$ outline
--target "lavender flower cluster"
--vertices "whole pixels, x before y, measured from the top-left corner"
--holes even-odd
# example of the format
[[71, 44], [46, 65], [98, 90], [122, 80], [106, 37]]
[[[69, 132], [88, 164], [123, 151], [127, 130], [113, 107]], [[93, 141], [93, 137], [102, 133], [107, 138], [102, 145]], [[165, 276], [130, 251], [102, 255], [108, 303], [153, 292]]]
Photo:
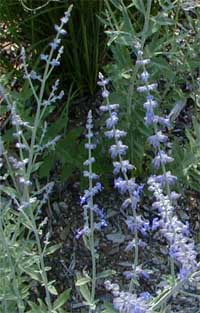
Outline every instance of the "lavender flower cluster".
[[170, 190], [172, 185], [176, 183], [178, 177], [172, 175], [170, 171], [166, 171], [166, 165], [172, 162], [173, 158], [167, 154], [166, 150], [169, 145], [169, 139], [167, 135], [163, 133], [163, 128], [167, 128], [170, 127], [170, 121], [168, 117], [161, 117], [155, 114], [155, 110], [158, 106], [157, 102], [154, 98], [151, 92], [157, 88], [157, 84], [153, 83], [149, 83], [150, 76], [145, 66], [150, 63], [150, 59], [143, 59], [143, 52], [139, 49], [138, 56], [137, 65], [142, 68], [142, 72], [140, 78], [143, 85], [137, 88], [138, 91], [146, 94], [146, 102], [143, 104], [146, 111], [145, 121], [148, 126], [153, 125], [154, 134], [148, 138], [148, 142], [154, 149], [156, 154], [152, 162], [152, 164], [155, 170], [161, 169], [162, 174], [158, 175], [152, 175], [148, 180], [149, 190], [152, 191], [156, 201], [151, 205], [158, 210], [158, 217], [153, 220], [152, 230], [154, 231], [158, 229], [167, 241], [169, 250], [170, 257], [179, 265], [180, 269], [179, 277], [182, 279], [186, 278], [197, 269], [197, 260], [196, 262], [197, 253], [194, 247], [194, 240], [191, 238], [188, 225], [179, 220], [176, 214], [175, 209], [176, 202], [180, 195], [175, 192]]
[[[87, 131], [86, 137], [88, 141], [85, 145], [85, 147], [88, 151], [88, 159], [84, 162], [84, 166], [89, 168], [83, 172], [84, 177], [88, 179], [89, 188], [84, 191], [84, 195], [81, 197], [80, 202], [84, 210], [84, 228], [77, 230], [76, 238], [78, 239], [82, 236], [91, 234], [90, 233], [93, 226], [95, 230], [100, 230], [108, 225], [107, 224], [105, 217], [104, 211], [96, 204], [94, 204], [94, 198], [98, 193], [102, 191], [102, 186], [100, 182], [96, 182], [94, 185], [94, 181], [100, 177], [95, 173], [93, 172], [93, 168], [92, 166], [96, 159], [92, 155], [92, 150], [96, 149], [96, 144], [92, 140], [94, 136], [92, 130], [93, 128], [92, 113], [93, 112], [89, 111], [87, 121], [86, 127]], [[94, 222], [94, 227], [89, 220], [88, 216], [91, 209], [95, 213], [97, 218], [98, 218], [98, 222]]]
[[105, 136], [109, 139], [114, 139], [114, 144], [110, 146], [109, 152], [113, 160], [118, 159], [115, 161], [113, 161], [113, 175], [119, 175], [114, 181], [114, 185], [117, 190], [122, 194], [128, 194], [128, 198], [123, 202], [122, 207], [125, 208], [131, 207], [134, 216], [128, 216], [126, 222], [130, 231], [134, 233], [141, 232], [144, 236], [149, 229], [149, 223], [140, 216], [137, 216], [136, 211], [139, 200], [143, 189], [143, 185], [138, 185], [133, 177], [129, 178], [129, 172], [136, 168], [128, 160], [124, 160], [124, 156], [125, 156], [129, 147], [123, 144], [122, 139], [126, 136], [126, 132], [122, 130], [116, 128], [117, 124], [119, 120], [118, 115], [119, 104], [109, 104], [109, 92], [106, 87], [108, 80], [104, 79], [103, 75], [100, 72], [98, 85], [102, 86], [102, 95], [106, 100], [106, 105], [101, 106], [100, 109], [103, 112], [109, 112], [109, 117], [107, 118], [105, 123], [108, 130], [105, 132]]

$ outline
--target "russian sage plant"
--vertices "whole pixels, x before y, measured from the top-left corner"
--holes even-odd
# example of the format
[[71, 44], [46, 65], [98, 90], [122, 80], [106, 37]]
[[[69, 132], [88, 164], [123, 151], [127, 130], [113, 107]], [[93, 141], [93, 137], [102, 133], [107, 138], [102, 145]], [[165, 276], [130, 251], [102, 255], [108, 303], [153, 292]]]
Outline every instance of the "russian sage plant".
[[144, 85], [137, 88], [138, 91], [146, 94], [146, 101], [144, 104], [146, 111], [145, 121], [147, 125], [152, 125], [154, 133], [148, 139], [149, 144], [155, 149], [155, 156], [152, 162], [153, 168], [157, 170], [161, 169], [161, 175], [152, 175], [148, 180], [149, 190], [153, 192], [156, 201], [153, 203], [153, 207], [157, 209], [159, 213], [159, 218], [154, 218], [152, 227], [154, 231], [160, 228], [162, 235], [164, 235], [168, 243], [169, 249], [169, 254], [171, 262], [171, 274], [175, 276], [174, 267], [174, 262], [177, 261], [180, 266], [180, 278], [182, 279], [186, 278], [197, 269], [197, 265], [196, 258], [197, 254], [194, 248], [194, 241], [190, 236], [188, 224], [183, 224], [178, 218], [175, 211], [175, 204], [180, 195], [173, 191], [171, 191], [171, 186], [176, 182], [177, 177], [171, 174], [171, 172], [166, 170], [166, 164], [171, 163], [174, 159], [166, 153], [165, 149], [169, 149], [169, 144], [167, 135], [162, 132], [162, 127], [169, 127], [170, 125], [169, 119], [161, 117], [155, 114], [155, 109], [158, 105], [151, 93], [151, 92], [157, 88], [157, 83], [149, 83], [150, 76], [145, 66], [151, 61], [148, 59], [143, 59], [143, 53], [140, 49], [138, 52], [138, 60], [135, 62], [142, 67], [141, 80]]
[[124, 160], [124, 155], [126, 154], [128, 147], [122, 143], [121, 138], [126, 137], [126, 132], [122, 130], [117, 129], [116, 126], [118, 122], [118, 115], [116, 110], [119, 109], [119, 104], [109, 104], [109, 92], [106, 87], [108, 80], [104, 78], [100, 72], [99, 76], [99, 80], [98, 84], [102, 87], [102, 97], [106, 100], [106, 104], [100, 107], [101, 111], [109, 113], [109, 116], [106, 120], [106, 126], [108, 130], [105, 133], [106, 137], [114, 140], [114, 145], [111, 146], [109, 150], [112, 159], [118, 159], [112, 163], [114, 168], [113, 173], [115, 175], [121, 175], [114, 181], [114, 185], [121, 194], [128, 194], [127, 198], [122, 205], [123, 208], [131, 208], [131, 215], [127, 215], [126, 222], [128, 228], [133, 234], [133, 240], [130, 241], [126, 249], [128, 251], [133, 250], [134, 257], [132, 271], [123, 272], [126, 278], [130, 279], [129, 291], [125, 292], [121, 291], [118, 284], [112, 284], [109, 280], [105, 281], [105, 286], [107, 290], [111, 291], [114, 297], [113, 305], [120, 312], [148, 312], [148, 302], [149, 298], [148, 293], [140, 294], [139, 296], [135, 293], [133, 293], [134, 289], [134, 284], [138, 284], [138, 280], [140, 276], [146, 276], [147, 274], [139, 264], [139, 246], [146, 244], [141, 240], [139, 238], [139, 233], [146, 236], [146, 233], [149, 229], [149, 222], [145, 220], [142, 216], [137, 214], [137, 207], [143, 187], [142, 185], [137, 184], [134, 178], [129, 178], [128, 173], [129, 172], [134, 169], [134, 165], [130, 164], [129, 160]]
[[[122, 206], [127, 209], [130, 206], [132, 210], [132, 216], [128, 215], [126, 222], [134, 237], [128, 246], [126, 250], [133, 249], [134, 258], [132, 270], [124, 273], [126, 277], [130, 279], [129, 291], [120, 291], [119, 285], [115, 283], [111, 283], [110, 280], [105, 281], [105, 288], [110, 291], [114, 297], [113, 304], [115, 309], [122, 313], [132, 313], [165, 312], [167, 304], [172, 297], [188, 287], [188, 284], [194, 284], [198, 282], [199, 271], [199, 265], [197, 262], [197, 255], [194, 242], [190, 234], [188, 223], [184, 224], [178, 217], [175, 210], [176, 204], [180, 196], [179, 194], [171, 190], [171, 186], [177, 181], [176, 177], [166, 170], [166, 165], [174, 160], [167, 152], [171, 147], [168, 137], [163, 131], [170, 126], [169, 118], [156, 115], [155, 110], [159, 105], [151, 93], [157, 89], [157, 83], [150, 83], [150, 75], [145, 67], [150, 63], [150, 59], [143, 58], [143, 52], [139, 43], [136, 64], [141, 70], [140, 79], [143, 85], [136, 88], [138, 92], [146, 94], [146, 100], [143, 106], [146, 111], [145, 124], [153, 129], [154, 134], [148, 138], [148, 142], [155, 151], [155, 156], [152, 161], [153, 169], [162, 171], [157, 175], [151, 175], [147, 182], [148, 188], [153, 194], [155, 201], [152, 205], [152, 209], [157, 210], [157, 215], [151, 223], [138, 215], [137, 208], [143, 187], [142, 185], [138, 185], [134, 179], [129, 177], [128, 171], [134, 170], [134, 166], [124, 159], [128, 147], [122, 143], [121, 138], [125, 137], [127, 133], [116, 128], [119, 119], [117, 112], [119, 108], [119, 104], [113, 104], [109, 102], [109, 92], [106, 86], [108, 82], [100, 72], [98, 84], [102, 87], [102, 96], [107, 104], [100, 107], [101, 111], [110, 113], [105, 123], [108, 129], [105, 133], [106, 137], [114, 140], [114, 144], [109, 149], [112, 159], [119, 159], [113, 162], [114, 169], [113, 171], [114, 175], [121, 173], [123, 177], [118, 177], [114, 182], [114, 186], [123, 194], [128, 192], [128, 199], [125, 200]], [[165, 283], [165, 288], [155, 296], [145, 292], [139, 294], [137, 289], [138, 283], [134, 286], [135, 280], [141, 275], [148, 277], [148, 271], [145, 272], [138, 263], [139, 247], [141, 245], [145, 246], [145, 242], [139, 238], [143, 235], [147, 235], [158, 231], [166, 240], [171, 267], [171, 280]]]
[[77, 240], [78, 238], [83, 237], [86, 246], [89, 250], [91, 254], [92, 267], [91, 276], [85, 273], [83, 277], [78, 273], [77, 278], [76, 286], [79, 287], [81, 294], [85, 300], [85, 304], [89, 307], [89, 312], [95, 312], [97, 300], [95, 299], [95, 295], [97, 276], [96, 261], [97, 263], [97, 255], [95, 239], [95, 230], [99, 231], [107, 225], [105, 219], [105, 215], [102, 209], [100, 209], [98, 205], [94, 203], [94, 196], [102, 190], [102, 186], [100, 182], [95, 183], [93, 182], [99, 178], [97, 174], [93, 172], [93, 163], [95, 162], [95, 158], [92, 155], [92, 151], [96, 148], [96, 144], [92, 141], [94, 136], [92, 129], [93, 129], [92, 112], [89, 111], [86, 125], [87, 131], [86, 137], [88, 142], [85, 145], [85, 147], [88, 151], [88, 159], [84, 162], [84, 166], [89, 169], [83, 172], [84, 177], [88, 178], [88, 189], [85, 190], [80, 202], [84, 210], [84, 227], [78, 230], [76, 236]]
[[[0, 86], [0, 91], [1, 95], [7, 104], [11, 115], [11, 123], [14, 130], [13, 135], [13, 139], [16, 151], [12, 154], [7, 149], [2, 136], [0, 138], [0, 152], [2, 172], [0, 189], [1, 201], [2, 205], [0, 217], [0, 223], [1, 259], [3, 259], [3, 265], [8, 264], [2, 280], [8, 284], [6, 276], [10, 278], [11, 289], [6, 287], [3, 293], [2, 312], [46, 312], [51, 313], [60, 311], [60, 307], [64, 304], [69, 295], [68, 291], [54, 299], [58, 294], [52, 282], [48, 280], [47, 272], [50, 268], [45, 265], [45, 257], [56, 250], [58, 246], [50, 246], [50, 232], [45, 233], [44, 229], [47, 219], [41, 221], [40, 214], [42, 207], [48, 200], [55, 183], [51, 182], [40, 188], [34, 178], [34, 173], [40, 165], [39, 158], [43, 153], [45, 149], [49, 149], [54, 147], [60, 136], [57, 136], [47, 143], [45, 140], [45, 136], [48, 126], [44, 119], [48, 107], [53, 105], [63, 97], [64, 91], [58, 92], [59, 80], [55, 81], [49, 96], [46, 96], [46, 84], [54, 68], [60, 65], [60, 59], [64, 49], [61, 45], [61, 37], [66, 34], [64, 27], [69, 19], [72, 7], [71, 5], [68, 10], [61, 19], [60, 25], [55, 25], [56, 36], [53, 41], [49, 43], [50, 50], [48, 54], [41, 54], [40, 58], [45, 64], [42, 75], [33, 70], [29, 70], [25, 50], [23, 47], [21, 55], [23, 69], [25, 73], [24, 78], [28, 81], [34, 101], [36, 105], [36, 110], [33, 124], [25, 121], [21, 118], [18, 112], [18, 99], [12, 99], [3, 86]], [[44, 300], [39, 298], [36, 304], [29, 300], [34, 297], [31, 295], [32, 285], [35, 280], [36, 287], [44, 289]]]
[[117, 125], [119, 118], [118, 119], [117, 109], [119, 109], [119, 104], [109, 104], [109, 92], [106, 88], [107, 83], [108, 85], [108, 80], [104, 79], [103, 75], [100, 72], [99, 76], [99, 80], [98, 84], [102, 87], [102, 95], [106, 100], [106, 105], [100, 107], [101, 111], [109, 113], [109, 117], [106, 121], [106, 126], [109, 130], [104, 133], [106, 137], [114, 140], [114, 145], [111, 146], [109, 150], [112, 159], [118, 159], [112, 163], [114, 168], [113, 173], [115, 175], [119, 175], [119, 177], [115, 179], [114, 184], [115, 186], [121, 194], [128, 194], [127, 199], [122, 203], [122, 208], [126, 209], [130, 207], [131, 209], [131, 215], [127, 215], [126, 222], [128, 228], [134, 235], [134, 239], [129, 243], [126, 249], [127, 251], [134, 250], [134, 262], [133, 271], [124, 273], [127, 278], [130, 278], [130, 286], [129, 290], [132, 291], [133, 287], [134, 280], [138, 281], [137, 280], [139, 276], [147, 275], [138, 264], [139, 252], [139, 246], [144, 244], [143, 240], [139, 240], [138, 233], [145, 235], [149, 229], [149, 222], [142, 217], [143, 216], [137, 214], [137, 206], [140, 199], [140, 196], [143, 189], [143, 185], [137, 184], [134, 178], [129, 178], [130, 175], [128, 173], [134, 169], [134, 165], [130, 164], [129, 160], [125, 160], [124, 157], [127, 151], [128, 147], [122, 143], [121, 138], [126, 137], [126, 132], [122, 130], [117, 129], [116, 125]]

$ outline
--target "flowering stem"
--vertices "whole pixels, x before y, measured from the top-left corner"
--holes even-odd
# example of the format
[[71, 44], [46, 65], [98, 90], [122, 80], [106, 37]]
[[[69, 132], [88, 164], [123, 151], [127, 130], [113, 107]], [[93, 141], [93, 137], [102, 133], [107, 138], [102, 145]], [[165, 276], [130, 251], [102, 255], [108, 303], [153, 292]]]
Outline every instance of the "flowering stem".
[[[128, 187], [128, 191], [131, 201], [131, 203], [132, 211], [135, 223], [134, 234], [135, 240], [134, 259], [134, 264], [133, 268], [134, 272], [136, 272], [136, 268], [138, 264], [138, 259], [139, 253], [138, 244], [139, 238], [138, 238], [137, 219], [137, 215], [134, 203], [134, 200], [131, 191], [129, 187], [129, 180], [127, 175], [123, 170], [122, 173], [123, 175]], [[115, 125], [111, 126], [113, 127], [114, 139], [117, 146], [117, 142], [118, 143], [116, 135], [116, 129]], [[109, 99], [110, 98], [106, 97], [106, 103], [109, 109], [109, 114], [111, 119], [112, 117], [111, 110], [109, 106]], [[132, 278], [130, 282], [129, 290], [132, 291], [133, 287], [134, 281]], [[119, 161], [122, 166], [123, 163], [123, 159], [121, 155], [119, 155]], [[104, 87], [103, 85], [104, 91], [106, 91], [105, 85]]]
[[[96, 260], [95, 249], [94, 230], [94, 217], [93, 206], [94, 206], [92, 190], [93, 186], [92, 175], [93, 171], [92, 170], [92, 164], [90, 161], [89, 166], [89, 174], [90, 172], [89, 179], [89, 191], [91, 196], [90, 197], [89, 203], [90, 215], [90, 232], [89, 234], [90, 248], [92, 263], [92, 280], [91, 299], [91, 303], [93, 303], [95, 298], [96, 280]], [[91, 160], [92, 158], [92, 151], [91, 147], [92, 143], [91, 140], [92, 134], [91, 127], [89, 127], [88, 132], [88, 147], [89, 145], [88, 152], [88, 160]], [[94, 309], [90, 307], [89, 310], [89, 312], [93, 312]]]
[[[175, 266], [174, 261], [171, 257], [170, 260], [170, 269], [172, 277], [173, 282], [175, 285], [175, 277], [176, 279], [175, 272]], [[171, 203], [170, 196], [170, 187], [168, 182], [166, 178], [166, 182], [167, 194], [170, 201]], [[162, 163], [161, 165], [162, 171], [165, 177], [166, 177], [166, 169], [165, 164]], [[157, 127], [154, 123], [154, 132], [157, 133]], [[160, 145], [159, 144], [158, 151], [161, 156], [161, 154]], [[170, 217], [171, 225], [172, 223], [172, 217], [170, 213], [169, 219]], [[174, 237], [175, 235], [175, 230], [174, 232]], [[167, 211], [166, 214], [167, 216]]]
[[[96, 279], [96, 261], [95, 250], [94, 231], [94, 222], [93, 203], [93, 196], [91, 196], [90, 199], [90, 245], [92, 261], [92, 286], [91, 297], [91, 301], [93, 302], [95, 297]], [[93, 179], [89, 178], [89, 189], [91, 193], [92, 191], [92, 180]], [[92, 164], [89, 164], [89, 172], [92, 173]], [[91, 157], [91, 149], [89, 149], [89, 160]], [[89, 137], [89, 143], [91, 143], [91, 139]]]
[[[166, 180], [165, 178], [166, 184], [167, 194], [170, 202], [171, 202], [170, 195], [171, 192], [169, 184], [167, 180], [166, 174], [166, 170], [165, 163], [164, 165], [162, 161], [161, 163], [161, 167], [163, 174], [166, 178]], [[170, 269], [172, 277], [173, 283], [175, 283], [175, 266], [174, 261], [171, 257], [170, 259]], [[148, 84], [146, 80], [145, 85], [147, 88], [147, 92], [149, 99], [151, 99], [151, 95], [148, 88]], [[158, 130], [156, 123], [153, 123], [153, 125], [154, 133], [157, 134]], [[157, 150], [158, 148], [158, 152], [159, 154], [161, 159], [161, 150], [160, 145], [159, 143]], [[143, 67], [144, 73], [146, 70], [145, 63], [144, 65], [143, 63]], [[171, 213], [169, 217], [171, 223], [172, 225], [172, 218]], [[166, 212], [166, 217], [167, 215], [167, 210]], [[174, 230], [174, 234], [175, 236], [175, 232]], [[150, 101], [151, 103], [151, 100]]]

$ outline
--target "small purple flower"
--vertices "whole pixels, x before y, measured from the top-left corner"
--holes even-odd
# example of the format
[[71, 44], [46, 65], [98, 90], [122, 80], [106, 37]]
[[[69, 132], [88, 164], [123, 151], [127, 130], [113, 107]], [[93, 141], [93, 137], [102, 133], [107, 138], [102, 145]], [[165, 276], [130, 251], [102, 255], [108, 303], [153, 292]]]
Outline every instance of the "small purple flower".
[[66, 12], [68, 11], [64, 12], [64, 15], [61, 19], [61, 23], [66, 24], [68, 21], [70, 16], [70, 12]]
[[113, 172], [115, 175], [119, 173], [121, 171], [123, 173], [127, 173], [127, 171], [131, 170], [135, 167], [131, 164], [130, 164], [128, 160], [123, 160], [120, 162], [113, 162], [114, 169]]
[[165, 151], [161, 150], [161, 152], [160, 150], [154, 159], [153, 159], [152, 163], [155, 169], [159, 169], [160, 168], [162, 164], [166, 164], [174, 161], [174, 159], [166, 154]]
[[142, 72], [140, 76], [142, 82], [143, 81], [145, 83], [147, 83], [149, 79], [149, 75], [150, 76], [148, 72], [146, 70]]
[[124, 131], [116, 129], [117, 130], [115, 130], [111, 129], [113, 130], [107, 131], [104, 133], [107, 138], [111, 139], [115, 137], [117, 139], [121, 139], [119, 138], [124, 137], [128, 134]]
[[98, 80], [97, 84], [102, 87], [106, 86], [109, 82], [109, 80], [107, 79], [103, 79], [99, 81]]
[[172, 175], [170, 171], [168, 171], [164, 174], [156, 176], [156, 182], [160, 183], [162, 187], [165, 187], [167, 185], [172, 185], [176, 183], [177, 181], [177, 177], [173, 175]]
[[67, 32], [63, 29], [62, 28], [62, 27], [55, 24], [54, 27], [57, 33], [59, 33], [61, 35], [66, 35]]
[[87, 177], [92, 180], [98, 179], [100, 177], [98, 175], [94, 173], [90, 173], [89, 171], [83, 171], [83, 176], [86, 177]]
[[99, 77], [99, 81], [97, 83], [99, 86], [104, 87], [109, 83], [109, 80], [108, 79], [104, 79], [104, 77], [102, 73], [100, 71], [98, 77]]
[[85, 235], [89, 234], [90, 230], [89, 230], [88, 226], [83, 227], [85, 228], [79, 229], [76, 231], [76, 235], [75, 238], [78, 239], [79, 239]]
[[119, 311], [119, 313], [150, 313], [149, 306], [146, 300], [145, 300], [141, 297], [136, 297], [138, 296], [129, 292], [125, 292], [121, 291], [123, 292], [119, 292], [118, 296], [114, 298], [113, 303], [115, 309]]
[[145, 124], [148, 125], [149, 125], [153, 124], [154, 120], [154, 111], [152, 109], [148, 109], [146, 112], [145, 120]]
[[128, 216], [126, 222], [127, 225], [129, 230], [132, 232], [134, 232], [136, 229], [141, 232], [142, 235], [147, 235], [147, 231], [148, 232], [150, 228], [149, 227], [149, 221], [145, 220], [140, 216], [137, 216], [136, 221], [135, 218], [132, 216]]
[[158, 105], [157, 101], [155, 101], [153, 96], [151, 95], [149, 95], [146, 97], [146, 101], [143, 105], [143, 107], [147, 110], [151, 110], [155, 109]]
[[142, 60], [137, 60], [136, 63], [138, 65], [146, 65], [150, 63], [150, 59], [140, 59]]
[[163, 132], [159, 131], [154, 135], [153, 135], [148, 138], [148, 142], [155, 148], [159, 147], [161, 143], [165, 143], [168, 139], [169, 138], [165, 135], [161, 133]]
[[[130, 240], [129, 242], [125, 249], [125, 252], [129, 252], [129, 251], [133, 250], [134, 247], [135, 249], [136, 243], [134, 238], [131, 242]], [[142, 248], [145, 248], [147, 245], [143, 240], [139, 239], [139, 241], [137, 243], [138, 246]]]
[[122, 204], [122, 208], [126, 209], [127, 208], [131, 205], [131, 198], [127, 198]]
[[158, 230], [160, 228], [162, 221], [158, 218], [154, 218], [152, 222], [151, 230], [154, 231]]
[[115, 144], [117, 145], [112, 145], [109, 150], [110, 153], [112, 158], [114, 159], [115, 158], [119, 156], [125, 155], [128, 148], [125, 144], [124, 146], [121, 141], [119, 141]]
[[115, 125], [118, 123], [118, 116], [116, 112], [112, 112], [110, 117], [106, 120], [106, 126], [109, 130], [110, 129]]
[[94, 150], [96, 148], [96, 144], [92, 144], [86, 143], [85, 146], [86, 149], [90, 150]]
[[171, 124], [169, 118], [160, 117], [156, 115], [154, 117], [154, 123], [159, 124], [162, 126], [169, 128], [171, 127]]
[[113, 110], [117, 110], [119, 108], [119, 104], [107, 104], [109, 105], [104, 105], [100, 106], [100, 110], [103, 112], [108, 112]]
[[37, 80], [41, 81], [41, 76], [38, 74], [33, 70], [32, 70], [29, 75], [29, 77], [33, 80]]
[[107, 89], [104, 89], [102, 92], [102, 97], [104, 98], [108, 98], [110, 93], [109, 92]]
[[57, 59], [52, 59], [52, 61], [50, 63], [52, 66], [53, 67], [59, 66], [60, 65], [60, 61], [56, 60]]
[[141, 93], [155, 90], [156, 89], [157, 89], [158, 84], [156, 83], [152, 83], [154, 84], [150, 84], [143, 86], [141, 86], [137, 88], [137, 91]]
[[96, 223], [95, 224], [94, 226], [96, 230], [100, 231], [104, 228], [108, 226], [108, 225], [105, 219], [101, 219], [100, 222]]
[[47, 61], [49, 56], [46, 54], [41, 54], [40, 57], [41, 60], [46, 61]]
[[119, 178], [115, 179], [114, 184], [115, 188], [117, 188], [122, 194], [126, 192], [127, 192], [128, 188], [128, 186], [127, 181], [121, 178], [122, 177], [117, 177]]
[[54, 50], [56, 50], [59, 46], [61, 42], [61, 39], [60, 38], [56, 38], [51, 42], [50, 41], [49, 46]]
[[85, 166], [89, 166], [89, 165], [94, 163], [95, 162], [95, 158], [93, 157], [89, 158], [91, 159], [86, 160], [83, 164]]
[[149, 292], [144, 292], [140, 293], [140, 298], [146, 301], [149, 301], [151, 298], [152, 297]]
[[62, 89], [57, 97], [57, 99], [61, 100], [62, 99], [64, 95], [64, 91]]
[[171, 201], [175, 201], [179, 199], [181, 195], [173, 191], [170, 193], [170, 197]]
[[128, 180], [127, 181], [121, 178], [121, 177], [117, 177], [119, 178], [115, 179], [114, 183], [115, 187], [116, 188], [120, 191], [119, 192], [123, 194], [124, 193], [128, 191], [132, 194], [133, 194], [137, 187], [137, 183], [136, 185], [135, 180], [136, 179], [132, 178]]

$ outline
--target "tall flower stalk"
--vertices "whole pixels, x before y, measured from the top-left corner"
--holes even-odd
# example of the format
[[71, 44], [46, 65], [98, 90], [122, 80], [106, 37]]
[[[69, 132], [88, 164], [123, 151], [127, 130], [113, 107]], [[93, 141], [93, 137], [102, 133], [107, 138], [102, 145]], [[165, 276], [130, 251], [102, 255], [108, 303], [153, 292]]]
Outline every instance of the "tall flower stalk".
[[122, 130], [118, 130], [116, 126], [119, 120], [117, 111], [119, 108], [119, 104], [110, 104], [109, 99], [109, 92], [106, 87], [108, 83], [108, 80], [104, 79], [104, 77], [100, 72], [98, 85], [102, 86], [102, 95], [107, 104], [100, 107], [101, 111], [106, 112], [110, 115], [109, 116], [106, 121], [106, 126], [108, 130], [105, 132], [105, 136], [110, 139], [114, 139], [114, 144], [110, 147], [109, 151], [112, 159], [115, 160], [113, 163], [114, 170], [113, 171], [114, 175], [122, 175], [115, 179], [114, 184], [115, 186], [121, 194], [128, 194], [128, 198], [123, 202], [122, 207], [126, 209], [131, 206], [132, 215], [128, 216], [126, 220], [127, 225], [129, 230], [134, 233], [134, 239], [128, 244], [127, 250], [131, 250], [134, 249], [134, 256], [133, 267], [131, 272], [124, 272], [125, 276], [130, 279], [129, 292], [132, 292], [134, 288], [134, 282], [138, 277], [138, 273], [140, 277], [140, 275], [145, 273], [139, 265], [139, 247], [142, 242], [139, 238], [139, 234], [146, 235], [149, 228], [149, 223], [141, 216], [137, 214], [137, 208], [140, 198], [143, 186], [136, 183], [134, 178], [129, 178], [129, 172], [133, 170], [134, 166], [129, 161], [124, 159], [124, 157], [127, 151], [128, 147], [122, 143], [122, 138], [126, 136], [126, 132]]
[[136, 64], [142, 68], [142, 72], [140, 76], [143, 85], [137, 88], [138, 92], [145, 93], [146, 95], [146, 101], [143, 106], [146, 110], [145, 124], [153, 126], [154, 134], [148, 138], [148, 142], [155, 150], [156, 155], [152, 161], [152, 164], [155, 170], [161, 169], [162, 173], [161, 175], [153, 175], [148, 179], [149, 190], [153, 192], [156, 201], [153, 203], [153, 207], [157, 209], [160, 219], [156, 218], [153, 222], [152, 230], [160, 229], [160, 231], [167, 241], [169, 249], [169, 253], [171, 266], [171, 275], [175, 284], [175, 262], [180, 266], [179, 276], [182, 280], [186, 278], [197, 269], [197, 265], [196, 258], [197, 254], [194, 248], [194, 242], [189, 233], [189, 225], [180, 221], [176, 215], [175, 210], [176, 202], [180, 195], [173, 191], [172, 192], [170, 186], [176, 183], [177, 177], [173, 176], [170, 171], [166, 171], [166, 164], [171, 163], [174, 159], [166, 153], [166, 144], [169, 144], [169, 140], [166, 134], [162, 132], [162, 127], [170, 127], [170, 122], [168, 117], [163, 118], [155, 114], [155, 110], [158, 106], [157, 102], [151, 94], [157, 87], [157, 83], [149, 83], [150, 76], [146, 68], [150, 61], [149, 59], [144, 59], [142, 50], [138, 50], [138, 57]]
[[[95, 293], [97, 276], [96, 263], [97, 258], [95, 240], [95, 231], [99, 231], [107, 225], [105, 219], [103, 210], [100, 209], [98, 205], [94, 203], [94, 196], [102, 190], [102, 185], [98, 182], [95, 183], [93, 182], [99, 178], [97, 174], [93, 172], [93, 163], [95, 162], [95, 158], [92, 155], [92, 151], [96, 148], [96, 144], [92, 140], [94, 136], [93, 133], [93, 128], [92, 113], [93, 112], [89, 111], [86, 126], [87, 132], [86, 136], [87, 140], [85, 147], [88, 151], [88, 159], [83, 163], [88, 169], [83, 172], [83, 174], [88, 180], [88, 189], [84, 190], [84, 194], [81, 198], [81, 204], [84, 210], [84, 227], [78, 230], [76, 236], [78, 240], [82, 235], [86, 245], [89, 248], [91, 256], [92, 268], [91, 279], [89, 279], [90, 285], [90, 298], [84, 300], [87, 300], [86, 305], [90, 306], [89, 307], [89, 312], [94, 312], [96, 307]], [[82, 296], [85, 298], [84, 291], [80, 288], [80, 292], [82, 292]], [[79, 282], [76, 283], [79, 285]]]

